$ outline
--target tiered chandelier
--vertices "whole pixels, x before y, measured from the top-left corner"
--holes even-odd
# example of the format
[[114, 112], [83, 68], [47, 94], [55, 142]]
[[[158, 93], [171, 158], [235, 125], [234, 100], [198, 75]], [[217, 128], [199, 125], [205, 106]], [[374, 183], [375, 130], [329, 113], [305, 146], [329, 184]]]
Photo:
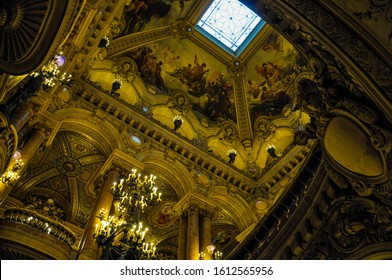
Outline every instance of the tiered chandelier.
[[141, 174], [136, 174], [137, 170], [133, 169], [126, 180], [121, 179], [119, 183], [114, 183], [111, 190], [114, 197], [112, 214], [107, 218], [107, 210], [102, 209], [98, 217], [100, 221], [96, 226], [94, 234], [96, 241], [103, 249], [103, 259], [152, 259], [156, 258], [156, 247], [153, 243], [145, 242], [146, 233], [150, 230], [144, 224], [142, 220], [143, 214], [148, 207], [157, 205], [162, 199], [155, 182], [156, 177], [152, 175], [142, 178]]

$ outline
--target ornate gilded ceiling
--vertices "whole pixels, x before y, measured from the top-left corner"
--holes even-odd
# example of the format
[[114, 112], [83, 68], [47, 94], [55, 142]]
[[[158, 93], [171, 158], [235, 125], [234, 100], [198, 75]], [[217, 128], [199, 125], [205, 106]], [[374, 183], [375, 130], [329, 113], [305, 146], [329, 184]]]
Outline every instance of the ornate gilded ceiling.
[[[306, 70], [305, 63], [292, 45], [267, 25], [262, 30], [238, 57], [230, 55], [196, 30], [194, 26], [209, 1], [185, 1], [183, 7], [176, 1], [169, 5], [164, 1], [145, 1], [148, 7], [141, 8], [143, 13], [135, 5], [126, 6], [117, 20], [112, 22], [111, 29], [107, 36], [112, 37], [108, 49], [99, 49], [84, 75], [92, 82], [110, 92], [114, 78], [124, 81], [122, 87], [118, 90], [119, 98], [129, 104], [141, 106], [152, 114], [153, 118], [169, 129], [174, 129], [173, 118], [180, 115], [184, 122], [177, 132], [190, 140], [199, 143], [210, 152], [225, 161], [229, 161], [228, 152], [231, 148], [238, 152], [234, 166], [247, 172], [255, 167], [260, 171], [268, 165], [267, 145], [271, 144], [275, 145], [277, 154], [284, 152], [293, 139], [293, 133], [300, 121], [307, 122], [306, 116], [300, 116], [293, 112], [296, 82]], [[163, 37], [153, 34], [161, 31], [163, 26], [168, 26], [175, 35]], [[134, 24], [138, 16], [144, 19], [142, 24]]]
[[[83, 227], [88, 219], [96, 195], [96, 191], [93, 181], [104, 162], [106, 158], [101, 149], [99, 144], [92, 139], [78, 133], [69, 131], [63, 131], [58, 133], [50, 147], [40, 153], [38, 157], [31, 163], [29, 167], [23, 175], [18, 185], [13, 191], [16, 196], [27, 205], [34, 205], [34, 201], [44, 198], [51, 198], [56, 201], [57, 205], [64, 213], [59, 218]], [[40, 203], [45, 203], [46, 199]]]
[[[383, 203], [390, 205], [390, 182], [386, 166], [390, 145], [375, 148], [363, 156], [362, 152], [383, 137], [373, 134], [390, 121], [390, 54], [390, 28], [383, 28], [390, 20], [391, 4], [387, 1], [359, 0], [356, 4], [339, 1], [244, 1], [266, 17], [271, 25], [265, 25], [242, 52], [236, 55], [222, 49], [194, 28], [211, 1], [181, 0], [111, 0], [63, 1], [70, 5], [55, 42], [25, 58], [51, 57], [54, 50], [65, 55], [65, 63], [59, 71], [73, 74], [73, 83], [45, 87], [32, 97], [26, 114], [17, 119], [18, 139], [13, 139], [25, 153], [27, 167], [2, 206], [2, 233], [17, 233], [3, 236], [12, 242], [1, 241], [1, 255], [40, 258], [11, 243], [16, 242], [33, 249], [38, 238], [32, 235], [37, 231], [50, 247], [47, 257], [70, 259], [79, 250], [83, 232], [89, 234], [87, 220], [95, 218], [94, 206], [101, 201], [97, 197], [111, 172], [124, 176], [132, 167], [155, 175], [164, 202], [147, 210], [144, 219], [151, 228], [147, 239], [158, 244], [166, 258], [175, 258], [182, 214], [191, 211], [210, 215], [212, 240], [221, 250], [228, 252], [242, 240], [239, 259], [280, 256], [298, 258], [303, 250], [312, 246], [324, 254], [333, 245], [337, 257], [350, 242], [357, 249], [358, 236], [379, 236], [371, 242], [384, 241], [389, 228], [387, 210], [381, 222], [374, 218]], [[17, 41], [1, 41], [0, 55], [23, 65], [23, 53], [30, 51], [22, 42], [39, 47], [26, 34], [39, 36], [38, 27], [30, 32], [12, 16], [8, 3], [0, 3], [0, 32], [3, 39], [15, 31], [24, 33]], [[3, 74], [0, 78], [0, 99], [6, 104], [26, 88], [24, 78]], [[385, 114], [379, 120], [364, 117], [353, 103], [341, 102], [347, 93]], [[25, 22], [32, 23], [31, 15], [36, 13], [38, 25], [44, 22], [43, 16], [56, 16], [45, 4], [38, 4], [22, 15]], [[38, 128], [40, 137], [34, 139], [38, 151], [28, 151], [30, 133]], [[48, 235], [49, 224], [42, 230], [43, 222], [58, 226], [58, 232]], [[65, 251], [58, 250], [52, 241], [63, 243]], [[320, 140], [321, 149], [311, 141], [308, 137]], [[346, 225], [355, 226], [359, 231], [347, 231]], [[175, 126], [174, 120], [180, 116], [183, 124]], [[318, 235], [321, 243], [308, 243]], [[22, 1], [13, 1], [16, 11]], [[365, 204], [374, 206], [370, 214]], [[296, 44], [295, 49], [282, 35]], [[348, 215], [360, 209], [359, 215]], [[26, 235], [26, 226], [33, 230]], [[361, 32], [367, 26], [372, 31]], [[358, 178], [367, 184], [356, 183]], [[59, 240], [63, 233], [67, 240]], [[364, 217], [365, 223], [356, 222]], [[372, 129], [362, 129], [370, 124]]]
[[[123, 176], [130, 167], [141, 168], [143, 173], [156, 173], [164, 203], [146, 212], [146, 220], [152, 229], [148, 239], [160, 244], [160, 250], [170, 257], [176, 254], [179, 223], [182, 212], [193, 204], [213, 213], [212, 228], [212, 240], [223, 250], [229, 250], [245, 237], [258, 221], [264, 217], [290, 184], [310, 149], [311, 144], [303, 148], [292, 145], [294, 133], [309, 121], [308, 115], [294, 111], [297, 80], [309, 75], [304, 61], [294, 47], [267, 24], [238, 56], [231, 55], [193, 28], [210, 1], [151, 1], [121, 1], [117, 4], [102, 2], [98, 9], [88, 5], [81, 10], [80, 16], [68, 38], [59, 50], [63, 52], [67, 63], [59, 70], [72, 73], [74, 80], [70, 86], [57, 86], [40, 94], [42, 115], [38, 119], [57, 131], [45, 150], [40, 150], [11, 194], [27, 207], [41, 213], [49, 204], [55, 214], [52, 218], [64, 220], [70, 226], [75, 227], [81, 239], [81, 230], [85, 227], [108, 166], [112, 164], [120, 168]], [[175, 132], [173, 120], [177, 115], [183, 119], [182, 125]], [[274, 145], [276, 156], [271, 156], [267, 151], [268, 145]], [[113, 90], [113, 83], [116, 79], [122, 82], [121, 88]], [[109, 46], [99, 45], [103, 37], [110, 38]], [[230, 149], [237, 152], [234, 161], [228, 157]], [[142, 2], [146, 6], [136, 6]]]

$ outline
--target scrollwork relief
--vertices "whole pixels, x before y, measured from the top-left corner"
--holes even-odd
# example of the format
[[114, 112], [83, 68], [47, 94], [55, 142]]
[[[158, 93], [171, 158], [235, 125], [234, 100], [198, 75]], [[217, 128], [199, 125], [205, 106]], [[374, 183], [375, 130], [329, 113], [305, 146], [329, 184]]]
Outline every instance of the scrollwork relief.
[[48, 217], [52, 218], [57, 221], [62, 221], [64, 217], [64, 210], [60, 207], [57, 206], [53, 199], [48, 198], [48, 199], [35, 196], [31, 196], [26, 199], [25, 204], [25, 208], [32, 210], [33, 210], [38, 213]]
[[[387, 22], [392, 23], [392, 2], [387, 0], [369, 0], [369, 5], [370, 5], [367, 10], [363, 11], [354, 12], [353, 15], [357, 17], [358, 19], [362, 20], [367, 19], [371, 20], [375, 22], [384, 20]], [[392, 29], [390, 29], [389, 32], [387, 40], [389, 45], [391, 43], [392, 35]]]
[[[352, 87], [352, 82], [338, 72], [330, 70], [322, 60], [314, 55], [309, 60], [310, 67], [314, 73], [313, 78], [305, 77], [298, 81], [298, 92], [295, 102], [294, 107], [310, 115], [310, 123], [306, 124], [305, 129], [295, 132], [294, 142], [299, 145], [304, 145], [308, 140], [317, 138], [321, 140], [323, 149], [327, 164], [326, 169], [332, 181], [342, 188], [346, 188], [349, 184], [360, 196], [365, 197], [372, 195], [377, 186], [390, 180], [388, 173], [390, 163], [386, 160], [392, 149], [392, 137], [388, 130], [382, 127], [378, 113], [371, 107], [371, 103], [356, 92], [352, 92], [357, 88]], [[366, 162], [374, 162], [371, 171], [367, 171]], [[363, 162], [357, 157], [367, 158]]]
[[349, 254], [369, 244], [380, 242], [388, 242], [392, 241], [392, 208], [374, 200], [352, 196], [344, 196], [337, 199], [333, 202], [333, 210], [328, 225], [329, 230], [332, 234], [329, 237], [330, 242], [335, 250]]

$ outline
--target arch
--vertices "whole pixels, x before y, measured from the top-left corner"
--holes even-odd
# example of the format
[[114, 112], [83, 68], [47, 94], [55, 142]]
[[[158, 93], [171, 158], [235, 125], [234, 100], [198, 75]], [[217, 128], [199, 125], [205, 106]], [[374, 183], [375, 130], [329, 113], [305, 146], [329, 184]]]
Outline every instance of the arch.
[[257, 218], [253, 211], [249, 205], [241, 196], [236, 194], [228, 195], [228, 189], [224, 186], [214, 186], [208, 193], [208, 197], [213, 200], [216, 204], [216, 206], [224, 210], [233, 220], [236, 224], [240, 231], [244, 230], [254, 223], [258, 222]]
[[84, 135], [91, 137], [98, 143], [100, 143], [102, 150], [106, 156], [109, 156], [113, 150], [117, 148], [123, 151], [125, 145], [119, 134], [117, 129], [107, 121], [96, 116], [94, 116], [92, 112], [83, 109], [75, 108], [69, 108], [56, 111], [55, 114], [61, 118], [61, 123], [59, 131], [68, 130], [78, 132]]
[[391, 260], [392, 258], [392, 242], [380, 242], [382, 243], [377, 243], [369, 245], [363, 248], [348, 256], [346, 259], [351, 260]]
[[156, 151], [148, 151], [137, 155], [137, 159], [145, 164], [145, 169], [150, 170], [157, 174], [166, 178], [171, 184], [171, 186], [179, 198], [180, 199], [186, 195], [189, 192], [196, 189], [196, 184], [191, 175], [189, 171], [183, 164], [176, 160], [166, 158], [168, 156], [162, 152]]

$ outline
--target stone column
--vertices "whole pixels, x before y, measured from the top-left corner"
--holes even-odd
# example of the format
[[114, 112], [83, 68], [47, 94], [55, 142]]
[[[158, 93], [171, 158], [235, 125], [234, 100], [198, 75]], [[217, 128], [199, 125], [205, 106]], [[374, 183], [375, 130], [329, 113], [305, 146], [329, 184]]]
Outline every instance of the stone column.
[[20, 150], [21, 151], [22, 159], [25, 164], [22, 168], [20, 173], [22, 173], [22, 171], [32, 159], [35, 155], [41, 146], [41, 144], [45, 141], [46, 137], [45, 133], [43, 129], [39, 129], [41, 130], [36, 130], [33, 132]]
[[199, 217], [198, 208], [195, 206], [191, 206], [189, 210], [188, 211], [188, 219], [187, 240], [187, 259], [190, 260], [198, 260], [199, 258], [199, 230], [198, 215]]
[[[24, 165], [16, 172], [20, 175], [23, 174], [23, 173], [27, 166], [34, 156], [44, 141], [46, 137], [46, 136], [43, 130], [35, 130], [30, 137], [25, 143], [21, 150], [20, 150], [22, 155], [21, 159], [23, 160]], [[7, 185], [2, 183], [0, 187], [0, 204], [2, 204], [5, 199], [12, 188], [12, 186], [8, 184]], [[14, 165], [15, 161], [14, 159], [9, 162], [9, 168], [10, 168]]]
[[28, 122], [33, 115], [34, 113], [34, 111], [31, 106], [26, 106], [24, 107], [16, 113], [15, 117], [12, 117], [12, 119], [11, 123], [14, 127], [17, 132], [19, 132], [24, 125]]
[[107, 177], [99, 194], [96, 200], [95, 206], [92, 211], [90, 217], [89, 221], [86, 226], [82, 240], [82, 249], [78, 258], [79, 259], [88, 259], [95, 260], [99, 258], [98, 249], [98, 245], [95, 241], [93, 236], [95, 229], [95, 225], [100, 223], [98, 222], [100, 221], [97, 217], [102, 209], [107, 210], [107, 216], [111, 208], [113, 200], [113, 196], [111, 192], [111, 188], [115, 182], [119, 182], [120, 176], [118, 170], [113, 169], [108, 172]]
[[207, 246], [211, 244], [212, 243], [211, 236], [211, 214], [205, 211], [202, 211], [200, 221], [200, 252], [204, 252], [204, 259], [206, 260], [210, 260], [212, 256], [208, 253], [207, 248]]
[[187, 216], [185, 213], [182, 216], [181, 214], [180, 220], [179, 237], [178, 242], [177, 259], [180, 260], [186, 260], [187, 258], [187, 225], [188, 221]]

